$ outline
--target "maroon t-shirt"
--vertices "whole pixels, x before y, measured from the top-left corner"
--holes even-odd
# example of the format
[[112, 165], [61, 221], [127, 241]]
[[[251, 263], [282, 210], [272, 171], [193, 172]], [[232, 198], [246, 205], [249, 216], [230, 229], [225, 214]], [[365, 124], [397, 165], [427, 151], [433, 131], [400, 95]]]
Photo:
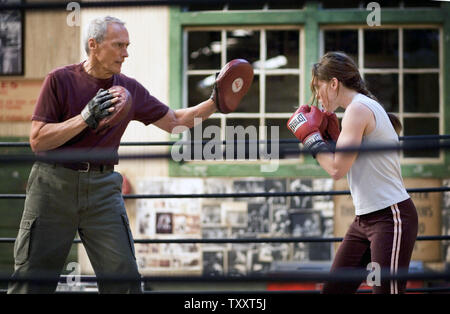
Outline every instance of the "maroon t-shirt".
[[83, 67], [83, 63], [70, 65], [55, 69], [48, 74], [44, 82], [33, 114], [31, 119], [49, 123], [57, 123], [65, 121], [79, 114], [85, 106], [96, 94], [100, 88], [107, 89], [113, 86], [118, 85], [125, 87], [132, 96], [132, 107], [125, 119], [102, 134], [97, 134], [88, 127], [80, 133], [61, 146], [48, 152], [71, 150], [93, 151], [98, 149], [112, 157], [109, 161], [100, 163], [118, 164], [117, 152], [121, 138], [128, 124], [132, 120], [140, 121], [146, 125], [150, 124], [160, 119], [168, 112], [169, 108], [152, 95], [137, 81], [122, 74], [116, 74], [108, 79], [97, 79], [86, 73]]

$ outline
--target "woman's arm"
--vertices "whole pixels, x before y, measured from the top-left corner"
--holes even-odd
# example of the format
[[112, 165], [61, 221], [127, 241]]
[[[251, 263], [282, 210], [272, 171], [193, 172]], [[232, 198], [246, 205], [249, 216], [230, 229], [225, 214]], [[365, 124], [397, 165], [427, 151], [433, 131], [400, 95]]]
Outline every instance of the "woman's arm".
[[[336, 145], [336, 149], [352, 146], [358, 146], [361, 144], [363, 135], [370, 132], [375, 120], [374, 116], [371, 110], [361, 103], [356, 102], [349, 105], [346, 110], [342, 122], [342, 129]], [[320, 153], [315, 157], [324, 170], [335, 180], [342, 178], [350, 169], [358, 154], [358, 152], [338, 152], [334, 153]]]

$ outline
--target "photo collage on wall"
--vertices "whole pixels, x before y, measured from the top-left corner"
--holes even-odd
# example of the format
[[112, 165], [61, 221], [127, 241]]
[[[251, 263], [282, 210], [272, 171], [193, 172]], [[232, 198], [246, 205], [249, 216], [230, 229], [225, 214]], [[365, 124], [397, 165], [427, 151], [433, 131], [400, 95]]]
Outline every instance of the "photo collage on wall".
[[[331, 196], [283, 196], [265, 197], [210, 198], [137, 199], [136, 225], [135, 238], [171, 239], [190, 238], [217, 239], [308, 237], [333, 237], [333, 201]], [[220, 243], [201, 244], [140, 244], [136, 250], [139, 266], [143, 272], [147, 270], [157, 273], [172, 273], [239, 276], [270, 271], [274, 262], [330, 261], [332, 257], [332, 243]], [[267, 178], [209, 178], [203, 179], [181, 178], [152, 178], [139, 183], [137, 194], [208, 194], [276, 192], [295, 192], [328, 191], [333, 189], [332, 179], [289, 179]]]
[[[23, 74], [23, 18], [20, 10], [5, 10], [0, 12], [0, 75], [19, 75]], [[20, 4], [21, 0], [0, 0], [0, 4]]]

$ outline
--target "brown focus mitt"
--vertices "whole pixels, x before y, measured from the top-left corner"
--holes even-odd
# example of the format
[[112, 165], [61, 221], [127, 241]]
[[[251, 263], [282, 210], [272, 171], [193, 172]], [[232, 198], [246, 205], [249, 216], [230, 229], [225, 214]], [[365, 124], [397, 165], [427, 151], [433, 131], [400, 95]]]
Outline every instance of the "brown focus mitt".
[[216, 105], [218, 110], [222, 113], [228, 113], [233, 112], [237, 109], [240, 102], [248, 91], [252, 83], [254, 74], [253, 73], [253, 69], [249, 62], [243, 59], [234, 59], [227, 63], [221, 70], [216, 77], [216, 79], [211, 97]]
[[106, 117], [99, 121], [99, 124], [96, 130], [95, 130], [97, 134], [107, 130], [107, 129], [116, 125], [122, 121], [128, 114], [131, 108], [132, 104], [132, 97], [130, 93], [127, 89], [122, 86], [112, 86], [108, 91], [112, 94], [114, 92], [119, 93], [119, 99], [116, 103], [112, 104], [115, 109], [110, 115]]

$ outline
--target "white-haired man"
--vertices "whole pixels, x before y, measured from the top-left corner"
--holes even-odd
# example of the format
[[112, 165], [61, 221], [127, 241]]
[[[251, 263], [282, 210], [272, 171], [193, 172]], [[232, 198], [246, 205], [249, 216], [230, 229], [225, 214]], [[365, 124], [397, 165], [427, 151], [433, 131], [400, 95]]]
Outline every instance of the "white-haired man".
[[[217, 110], [215, 103], [209, 99], [193, 107], [174, 111], [154, 97], [138, 81], [121, 74], [121, 67], [128, 55], [129, 36], [124, 22], [112, 17], [93, 19], [88, 28], [85, 45], [88, 58], [83, 62], [58, 68], [50, 72], [44, 82], [32, 118], [30, 144], [33, 151], [38, 154], [61, 151], [102, 149], [109, 152], [110, 160], [99, 162], [89, 159], [76, 163], [53, 163], [37, 162], [33, 165], [28, 182], [24, 210], [14, 250], [15, 270], [10, 283], [8, 293], [50, 293], [54, 292], [73, 240], [78, 231], [97, 277], [100, 293], [141, 293], [141, 283], [134, 253], [134, 243], [121, 193], [122, 177], [118, 172], [114, 172], [114, 165], [118, 163], [117, 149], [124, 131], [131, 120], [138, 120], [147, 125], [151, 123], [168, 132], [179, 126], [194, 127], [194, 118], [206, 119]], [[105, 133], [97, 134], [95, 129], [101, 119], [113, 111], [117, 94], [106, 90], [115, 85], [122, 85], [132, 94], [133, 103], [127, 117], [117, 125], [108, 129]], [[127, 277], [130, 281], [109, 282], [108, 277]], [[16, 280], [30, 277], [46, 278], [43, 282]]]

